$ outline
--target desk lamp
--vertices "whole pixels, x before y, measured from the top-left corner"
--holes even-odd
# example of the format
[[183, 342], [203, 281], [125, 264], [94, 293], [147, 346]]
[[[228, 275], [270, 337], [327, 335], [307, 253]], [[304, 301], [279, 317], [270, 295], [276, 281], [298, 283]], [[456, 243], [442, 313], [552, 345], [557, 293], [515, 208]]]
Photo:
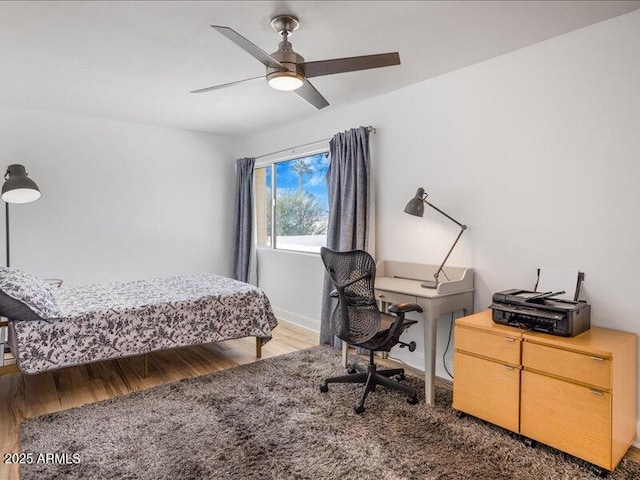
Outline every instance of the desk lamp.
[[424, 210], [424, 204], [428, 205], [461, 227], [461, 229], [453, 244], [449, 250], [442, 263], [434, 275], [434, 281], [426, 281], [420, 284], [423, 288], [437, 288], [439, 284], [439, 275], [443, 270], [445, 264], [464, 231], [467, 229], [467, 225], [462, 224], [426, 200], [428, 195], [421, 186], [417, 191], [414, 198], [410, 200], [404, 210], [406, 213], [423, 218]]
[[37, 200], [42, 195], [38, 187], [34, 181], [29, 178], [24, 165], [13, 164], [8, 167], [5, 176], [5, 181], [2, 187], [1, 197], [5, 204], [6, 238], [6, 266], [10, 267], [10, 246], [9, 223], [9, 204], [12, 203], [18, 204], [31, 202]]

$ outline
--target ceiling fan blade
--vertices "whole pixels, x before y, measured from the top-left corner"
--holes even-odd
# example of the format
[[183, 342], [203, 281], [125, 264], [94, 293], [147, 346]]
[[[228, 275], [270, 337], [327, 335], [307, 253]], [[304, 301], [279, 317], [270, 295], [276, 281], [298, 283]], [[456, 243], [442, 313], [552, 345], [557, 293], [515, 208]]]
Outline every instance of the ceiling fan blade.
[[352, 57], [334, 59], [319, 61], [307, 62], [300, 64], [304, 67], [305, 77], [309, 78], [340, 73], [397, 65], [401, 64], [398, 52], [390, 53]]
[[210, 26], [233, 42], [262, 63], [267, 67], [285, 70], [287, 70], [287, 68], [274, 58], [247, 39], [232, 29], [228, 27], [213, 25]]
[[299, 97], [304, 100], [317, 109], [321, 109], [329, 105], [329, 103], [308, 80], [305, 80], [302, 86], [297, 89], [291, 92], [294, 93]]
[[220, 89], [250, 81], [253, 80], [262, 79], [266, 78], [264, 76], [255, 77], [251, 78], [218, 85], [195, 90], [189, 93], [202, 93], [214, 90]]

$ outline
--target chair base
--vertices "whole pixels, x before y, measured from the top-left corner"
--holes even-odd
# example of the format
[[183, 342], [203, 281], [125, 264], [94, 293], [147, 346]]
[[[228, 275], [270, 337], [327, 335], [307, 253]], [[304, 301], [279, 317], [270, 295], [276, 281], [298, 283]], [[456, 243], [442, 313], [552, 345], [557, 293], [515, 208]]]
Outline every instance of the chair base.
[[349, 372], [354, 372], [347, 375], [326, 378], [320, 387], [320, 392], [328, 392], [328, 383], [364, 383], [364, 387], [361, 399], [354, 407], [355, 413], [359, 414], [365, 411], [365, 402], [370, 392], [374, 392], [378, 384], [386, 387], [404, 392], [408, 395], [407, 402], [411, 404], [416, 404], [418, 403], [416, 390], [389, 378], [393, 376], [397, 376], [401, 379], [405, 379], [404, 370], [403, 368], [380, 370], [378, 371], [376, 366], [373, 362], [373, 353], [372, 351], [370, 364], [365, 367], [355, 364], [349, 368]]

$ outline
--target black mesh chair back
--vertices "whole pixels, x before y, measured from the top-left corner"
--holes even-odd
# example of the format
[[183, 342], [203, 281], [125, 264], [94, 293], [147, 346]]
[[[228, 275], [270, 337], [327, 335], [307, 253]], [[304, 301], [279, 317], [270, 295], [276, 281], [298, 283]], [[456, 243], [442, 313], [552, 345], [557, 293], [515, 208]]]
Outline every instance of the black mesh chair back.
[[375, 299], [374, 284], [376, 273], [375, 261], [366, 251], [360, 250], [345, 252], [336, 252], [325, 248], [321, 248], [321, 257], [339, 296], [339, 301], [332, 315], [331, 323], [335, 336], [351, 344], [356, 344], [364, 342], [374, 337], [381, 327], [381, 316]]

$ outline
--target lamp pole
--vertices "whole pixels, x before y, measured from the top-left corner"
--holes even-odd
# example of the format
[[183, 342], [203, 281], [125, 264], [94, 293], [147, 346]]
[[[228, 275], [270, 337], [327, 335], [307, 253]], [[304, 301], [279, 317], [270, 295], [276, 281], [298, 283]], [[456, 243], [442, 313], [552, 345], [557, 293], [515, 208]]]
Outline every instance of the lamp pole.
[[6, 266], [10, 268], [10, 237], [9, 208], [9, 204], [7, 201], [5, 204], [5, 222], [6, 244]]

